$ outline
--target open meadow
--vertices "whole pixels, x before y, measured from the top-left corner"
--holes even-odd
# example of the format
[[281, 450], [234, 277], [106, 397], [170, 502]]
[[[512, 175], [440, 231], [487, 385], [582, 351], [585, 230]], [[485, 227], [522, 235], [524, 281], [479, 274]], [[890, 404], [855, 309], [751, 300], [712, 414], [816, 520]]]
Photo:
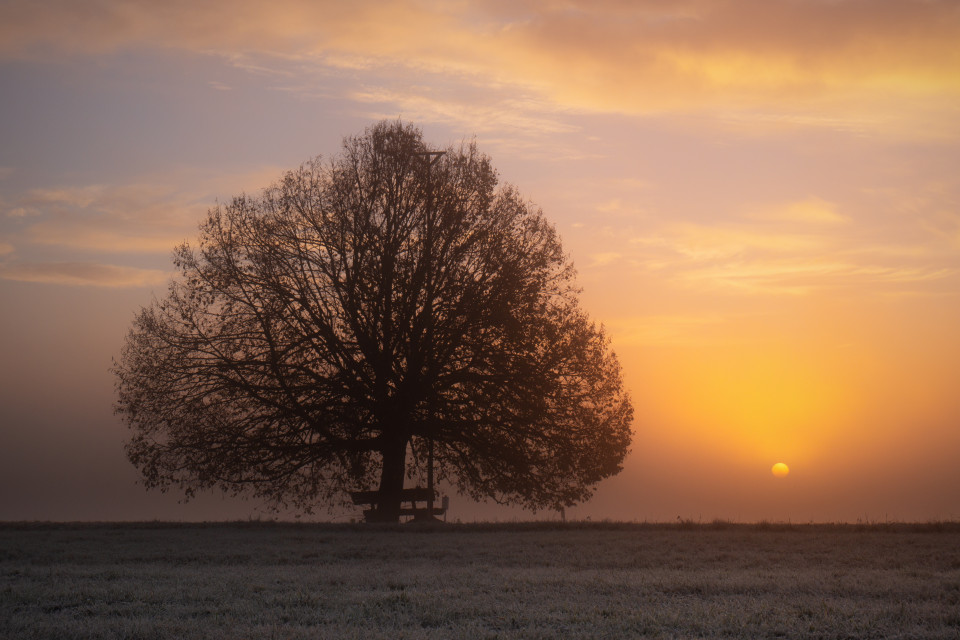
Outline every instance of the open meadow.
[[365, 638], [582, 638], [665, 637], [816, 638], [960, 638], [960, 524], [880, 525], [587, 524], [450, 525], [438, 528], [262, 523], [198, 524], [0, 524], [0, 638]]

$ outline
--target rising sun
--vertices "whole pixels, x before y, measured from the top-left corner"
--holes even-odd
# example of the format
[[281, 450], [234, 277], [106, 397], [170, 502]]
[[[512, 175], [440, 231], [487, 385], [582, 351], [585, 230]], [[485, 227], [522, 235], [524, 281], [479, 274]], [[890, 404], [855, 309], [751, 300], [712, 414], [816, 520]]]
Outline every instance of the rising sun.
[[771, 470], [773, 475], [779, 478], [786, 477], [789, 473], [789, 467], [783, 463], [779, 462], [774, 464]]

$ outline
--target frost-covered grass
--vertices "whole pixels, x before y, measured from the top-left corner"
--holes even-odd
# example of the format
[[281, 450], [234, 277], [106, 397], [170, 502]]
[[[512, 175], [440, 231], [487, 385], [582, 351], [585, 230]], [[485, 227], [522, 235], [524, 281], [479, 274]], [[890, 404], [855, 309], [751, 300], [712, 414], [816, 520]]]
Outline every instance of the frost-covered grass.
[[623, 637], [960, 638], [960, 525], [697, 525], [555, 524], [450, 526], [442, 529], [265, 523], [200, 525], [0, 525], [0, 638], [413, 638], [619, 638]]

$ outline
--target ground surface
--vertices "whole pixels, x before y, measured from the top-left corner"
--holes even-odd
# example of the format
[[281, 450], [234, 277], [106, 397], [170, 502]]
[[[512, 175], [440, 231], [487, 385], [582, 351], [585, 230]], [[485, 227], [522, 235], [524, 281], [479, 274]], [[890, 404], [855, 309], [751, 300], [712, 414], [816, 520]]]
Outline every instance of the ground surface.
[[463, 525], [440, 530], [419, 530], [409, 525], [380, 529], [358, 526], [254, 524], [210, 525], [0, 525], [0, 638], [554, 638], [688, 637], [805, 638], [960, 638], [960, 525], [797, 526], [753, 525]]

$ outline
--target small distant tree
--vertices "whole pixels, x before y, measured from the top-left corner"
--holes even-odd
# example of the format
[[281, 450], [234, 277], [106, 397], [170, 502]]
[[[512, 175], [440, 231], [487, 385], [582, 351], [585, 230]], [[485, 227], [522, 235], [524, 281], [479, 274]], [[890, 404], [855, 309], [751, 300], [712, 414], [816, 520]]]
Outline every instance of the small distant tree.
[[342, 503], [344, 491], [377, 488], [385, 497], [377, 516], [396, 522], [405, 478], [422, 478], [431, 456], [438, 475], [469, 496], [533, 508], [560, 508], [587, 499], [595, 483], [619, 471], [629, 444], [632, 409], [606, 335], [580, 309], [573, 269], [552, 226], [510, 186], [501, 186], [489, 159], [471, 144], [428, 155], [419, 130], [401, 123], [382, 122], [344, 142], [341, 153], [327, 162], [317, 158], [286, 174], [258, 197], [242, 195], [209, 211], [195, 248], [185, 244], [175, 249], [174, 262], [179, 271], [166, 296], [139, 311], [114, 369], [118, 394], [116, 410], [133, 432], [125, 450], [149, 487], [179, 487], [188, 497], [201, 488], [263, 496], [276, 506], [304, 508]]

